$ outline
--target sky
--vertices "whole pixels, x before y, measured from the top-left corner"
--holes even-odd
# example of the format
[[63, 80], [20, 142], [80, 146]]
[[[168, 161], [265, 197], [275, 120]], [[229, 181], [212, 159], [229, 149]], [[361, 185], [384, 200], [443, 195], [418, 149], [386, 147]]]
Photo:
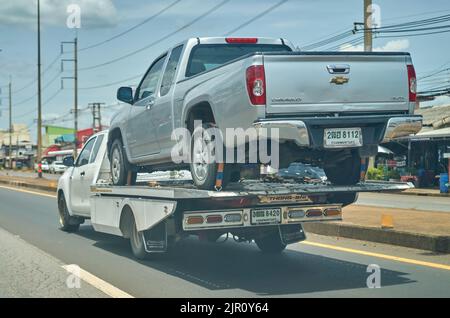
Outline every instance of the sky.
[[[73, 76], [73, 63], [67, 60], [61, 73], [61, 59], [73, 59], [73, 46], [69, 43], [64, 45], [64, 52], [61, 56], [61, 41], [72, 41], [77, 35], [78, 41], [79, 92], [78, 103], [80, 109], [79, 128], [86, 128], [92, 126], [92, 116], [87, 107], [91, 102], [102, 102], [106, 105], [102, 110], [103, 123], [108, 124], [111, 115], [120, 108], [115, 97], [118, 86], [136, 85], [152, 61], [166, 49], [187, 38], [201, 36], [222, 36], [244, 24], [233, 36], [258, 36], [287, 38], [300, 48], [336, 34], [353, 28], [353, 22], [363, 22], [363, 0], [191, 0], [41, 0], [41, 35], [43, 119], [49, 124], [73, 127], [73, 116], [70, 112], [74, 105], [73, 80], [60, 78]], [[25, 123], [30, 127], [34, 140], [36, 135], [37, 99], [37, 49], [36, 0], [0, 0], [0, 129], [8, 129], [8, 84], [10, 75], [12, 80], [13, 123]], [[425, 76], [445, 67], [450, 67], [450, 32], [423, 36], [374, 39], [374, 51], [410, 51], [418, 76]], [[450, 0], [372, 0], [378, 7], [381, 26], [428, 18], [450, 13]], [[80, 8], [81, 25], [79, 29], [67, 28], [67, 7], [71, 4], [78, 4]], [[318, 49], [341, 44], [336, 50], [362, 50], [362, 46], [351, 42], [360, 34]], [[450, 104], [450, 97], [441, 97], [428, 104]], [[138, 24], [142, 24], [125, 34], [121, 33]], [[269, 11], [257, 19], [251, 20], [265, 11]], [[138, 53], [126, 56], [131, 52], [141, 49]], [[151, 17], [161, 11], [165, 10], [155, 17]], [[116, 36], [113, 40], [102, 42]]]

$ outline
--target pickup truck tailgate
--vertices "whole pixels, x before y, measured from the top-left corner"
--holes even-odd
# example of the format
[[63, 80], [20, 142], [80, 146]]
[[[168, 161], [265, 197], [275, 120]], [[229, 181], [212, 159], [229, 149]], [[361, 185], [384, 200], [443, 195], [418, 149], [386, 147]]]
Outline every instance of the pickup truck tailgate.
[[347, 112], [369, 112], [404, 111], [408, 110], [409, 106], [407, 61], [411, 61], [408, 53], [394, 53], [334, 52], [328, 53], [296, 52], [294, 53], [274, 53], [264, 54], [264, 64], [266, 80], [266, 113], [273, 114], [312, 113]]

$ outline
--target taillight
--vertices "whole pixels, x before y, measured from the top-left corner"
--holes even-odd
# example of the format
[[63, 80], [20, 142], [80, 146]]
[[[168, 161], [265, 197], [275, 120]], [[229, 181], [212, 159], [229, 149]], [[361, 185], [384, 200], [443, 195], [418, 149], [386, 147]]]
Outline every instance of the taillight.
[[258, 39], [256, 38], [226, 38], [225, 40], [226, 42], [231, 44], [232, 43], [243, 44], [241, 43], [248, 44], [254, 44], [258, 42]]
[[417, 85], [416, 75], [415, 70], [413, 65], [407, 65], [408, 76], [409, 96], [409, 100], [410, 102], [414, 102], [416, 101]]
[[266, 91], [265, 74], [264, 65], [254, 65], [247, 68], [246, 72], [247, 88], [250, 100], [253, 105], [266, 105]]

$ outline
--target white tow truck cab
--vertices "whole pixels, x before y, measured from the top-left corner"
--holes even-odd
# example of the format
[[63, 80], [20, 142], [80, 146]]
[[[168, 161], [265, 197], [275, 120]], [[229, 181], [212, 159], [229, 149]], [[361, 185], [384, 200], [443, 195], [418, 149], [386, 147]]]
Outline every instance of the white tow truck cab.
[[289, 244], [301, 241], [306, 238], [301, 223], [308, 222], [337, 221], [342, 219], [342, 207], [353, 202], [359, 192], [398, 191], [414, 187], [409, 183], [375, 182], [362, 182], [353, 186], [336, 186], [325, 183], [310, 184], [282, 182], [268, 182], [260, 180], [245, 180], [229, 185], [226, 191], [211, 191], [195, 189], [191, 181], [164, 179], [147, 181], [128, 186], [112, 186], [109, 161], [106, 153], [108, 132], [104, 131], [90, 137], [75, 162], [70, 156], [63, 160], [69, 168], [60, 179], [58, 185], [58, 207], [62, 231], [76, 232], [85, 219], [89, 219], [93, 227], [97, 231], [129, 238], [133, 254], [138, 258], [145, 258], [153, 253], [165, 252], [180, 239], [192, 234], [214, 241], [224, 234], [232, 234], [237, 241], [254, 241], [263, 252], [277, 253], [282, 251]]

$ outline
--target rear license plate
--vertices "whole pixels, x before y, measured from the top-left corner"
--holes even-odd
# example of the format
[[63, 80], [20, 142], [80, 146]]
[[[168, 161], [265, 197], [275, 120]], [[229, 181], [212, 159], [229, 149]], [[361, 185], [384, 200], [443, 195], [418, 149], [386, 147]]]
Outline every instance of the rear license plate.
[[272, 224], [276, 223], [277, 224], [281, 222], [281, 208], [269, 208], [265, 209], [252, 209], [251, 212], [251, 223], [254, 224]]
[[324, 148], [337, 148], [354, 147], [358, 147], [362, 146], [362, 133], [361, 128], [333, 128], [329, 129], [324, 129]]

